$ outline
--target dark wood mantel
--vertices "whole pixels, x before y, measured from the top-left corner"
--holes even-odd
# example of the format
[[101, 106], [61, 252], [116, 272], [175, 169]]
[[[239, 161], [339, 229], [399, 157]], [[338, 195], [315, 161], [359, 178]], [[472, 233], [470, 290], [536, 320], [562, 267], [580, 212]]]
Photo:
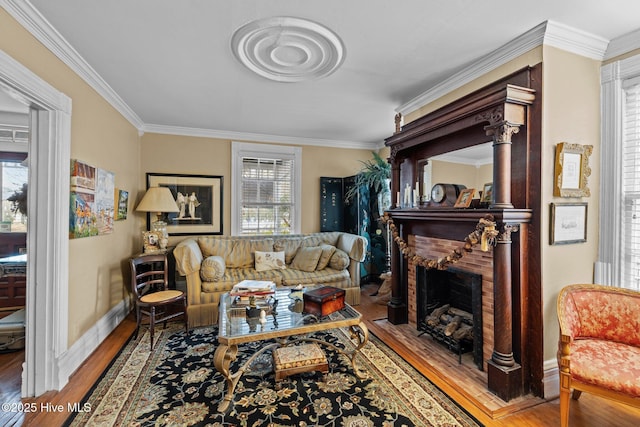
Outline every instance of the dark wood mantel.
[[[499, 235], [493, 250], [494, 296], [494, 350], [488, 365], [488, 388], [504, 400], [509, 400], [530, 391], [542, 395], [542, 334], [539, 309], [540, 282], [539, 244], [540, 142], [540, 109], [535, 93], [541, 89], [541, 65], [522, 70], [406, 125], [385, 141], [390, 148], [392, 172], [391, 190], [394, 195], [408, 183], [412, 184], [417, 181], [419, 162], [437, 155], [493, 140], [493, 199], [488, 209], [456, 209], [433, 207], [402, 209], [396, 206], [388, 212], [403, 239], [416, 235], [463, 241], [474, 229], [479, 220], [489, 213], [494, 217]], [[392, 299], [388, 306], [389, 321], [396, 324], [407, 322], [407, 263], [396, 245], [392, 245], [391, 259], [392, 281]]]

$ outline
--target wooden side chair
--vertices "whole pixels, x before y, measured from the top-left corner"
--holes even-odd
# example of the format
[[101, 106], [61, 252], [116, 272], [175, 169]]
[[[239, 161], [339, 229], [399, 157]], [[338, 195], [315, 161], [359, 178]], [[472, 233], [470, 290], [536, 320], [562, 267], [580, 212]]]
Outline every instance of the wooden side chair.
[[188, 321], [186, 295], [181, 291], [168, 289], [168, 266], [166, 254], [149, 254], [130, 259], [132, 291], [135, 299], [136, 320], [138, 324], [133, 338], [137, 340], [142, 315], [149, 316], [150, 347], [153, 351], [155, 324], [163, 321], [165, 329], [167, 321], [180, 316], [184, 316], [185, 330], [188, 335]]

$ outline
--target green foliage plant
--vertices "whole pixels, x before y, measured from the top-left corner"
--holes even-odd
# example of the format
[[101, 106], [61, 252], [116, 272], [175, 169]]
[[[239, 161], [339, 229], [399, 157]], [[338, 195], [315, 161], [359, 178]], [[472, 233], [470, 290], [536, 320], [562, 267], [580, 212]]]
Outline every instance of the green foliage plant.
[[363, 167], [355, 178], [355, 185], [349, 188], [345, 195], [345, 200], [348, 202], [352, 200], [360, 190], [365, 190], [372, 189], [377, 194], [388, 190], [387, 182], [391, 177], [391, 165], [376, 152], [372, 150], [373, 159], [362, 161]]

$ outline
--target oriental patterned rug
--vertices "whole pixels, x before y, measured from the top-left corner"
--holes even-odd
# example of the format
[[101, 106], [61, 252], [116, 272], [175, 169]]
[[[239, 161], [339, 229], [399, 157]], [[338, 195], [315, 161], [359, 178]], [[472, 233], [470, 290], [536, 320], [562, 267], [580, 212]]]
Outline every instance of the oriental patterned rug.
[[[224, 381], [213, 365], [213, 356], [217, 343], [217, 327], [195, 328], [186, 338], [184, 330], [178, 326], [161, 331], [153, 352], [149, 352], [148, 333], [136, 341], [129, 341], [85, 398], [84, 403], [90, 405], [90, 411], [72, 414], [67, 422], [69, 426], [352, 426], [481, 426], [423, 376], [373, 335], [357, 357], [357, 365], [368, 372], [368, 379], [357, 379], [347, 357], [325, 346], [329, 367], [329, 373], [312, 372], [294, 375], [275, 384], [271, 353], [266, 352], [254, 362], [238, 383], [235, 396], [226, 414], [217, 412], [217, 405], [226, 390]], [[330, 342], [340, 348], [354, 348], [345, 331], [314, 332], [313, 337]], [[241, 345], [232, 372], [266, 342], [262, 341]]]

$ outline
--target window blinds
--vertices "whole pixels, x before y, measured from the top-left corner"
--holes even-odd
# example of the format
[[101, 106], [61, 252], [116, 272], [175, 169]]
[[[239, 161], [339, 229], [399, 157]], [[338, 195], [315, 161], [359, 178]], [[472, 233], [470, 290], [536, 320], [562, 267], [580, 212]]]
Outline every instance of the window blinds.
[[272, 159], [248, 157], [243, 157], [242, 161], [241, 212], [241, 234], [287, 234], [291, 233], [294, 204], [293, 195], [294, 159]]
[[623, 145], [622, 150], [622, 177], [621, 185], [623, 205], [622, 231], [621, 235], [622, 241], [622, 286], [640, 291], [640, 79], [632, 79], [624, 83]]

